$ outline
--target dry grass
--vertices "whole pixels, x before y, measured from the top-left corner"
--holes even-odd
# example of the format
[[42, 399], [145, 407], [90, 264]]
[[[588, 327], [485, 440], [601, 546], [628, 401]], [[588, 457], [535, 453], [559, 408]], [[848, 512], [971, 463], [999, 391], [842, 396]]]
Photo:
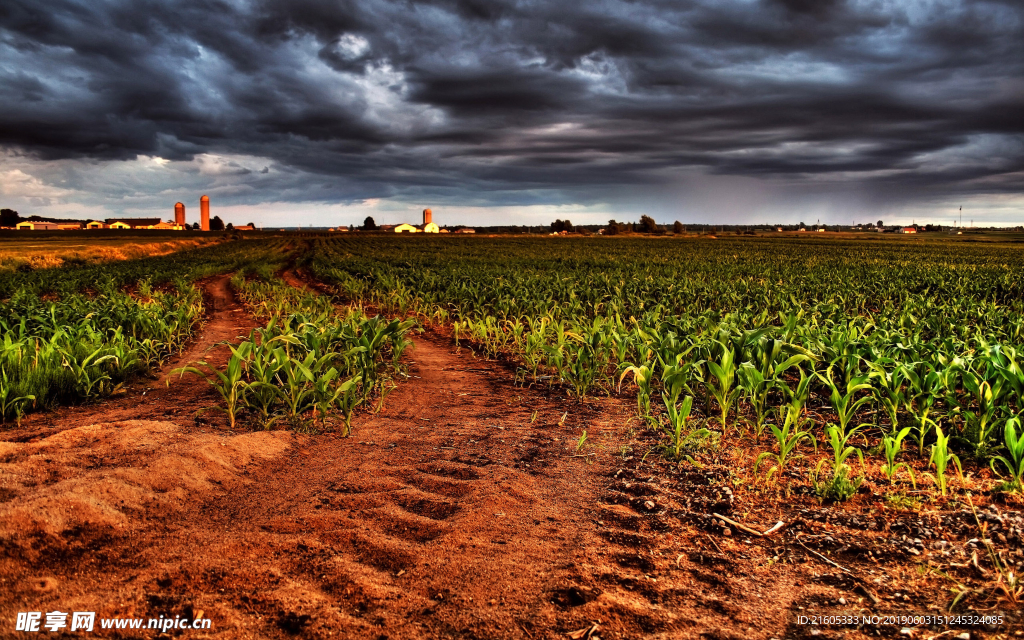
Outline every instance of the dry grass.
[[0, 270], [14, 270], [25, 265], [33, 269], [59, 267], [69, 263], [84, 264], [110, 262], [163, 255], [206, 245], [218, 241], [215, 237], [193, 237], [152, 241], [137, 237], [125, 238], [45, 238], [0, 240]]

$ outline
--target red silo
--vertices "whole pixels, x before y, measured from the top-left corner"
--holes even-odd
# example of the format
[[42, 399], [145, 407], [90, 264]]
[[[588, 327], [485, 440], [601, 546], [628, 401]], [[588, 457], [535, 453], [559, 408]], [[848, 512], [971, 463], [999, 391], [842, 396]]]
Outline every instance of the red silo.
[[423, 225], [426, 225], [432, 222], [432, 210], [428, 208], [423, 210]]
[[204, 231], [210, 231], [210, 226], [209, 201], [209, 196], [203, 195], [200, 199], [200, 219], [201, 229]]
[[186, 224], [185, 209], [185, 205], [181, 202], [177, 202], [174, 207], [174, 216], [175, 224], [179, 226], [183, 226]]

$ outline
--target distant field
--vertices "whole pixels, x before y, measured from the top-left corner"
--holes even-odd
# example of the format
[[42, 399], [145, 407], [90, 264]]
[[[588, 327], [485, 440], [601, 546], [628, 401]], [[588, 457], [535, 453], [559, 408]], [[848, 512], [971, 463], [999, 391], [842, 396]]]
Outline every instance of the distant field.
[[34, 269], [58, 267], [68, 263], [97, 263], [164, 255], [177, 251], [204, 246], [218, 241], [221, 236], [184, 234], [173, 236], [132, 235], [123, 237], [98, 237], [77, 232], [66, 232], [62, 235], [36, 235], [31, 232], [23, 232], [23, 236], [6, 235], [0, 238], [0, 270], [11, 270], [28, 267]]

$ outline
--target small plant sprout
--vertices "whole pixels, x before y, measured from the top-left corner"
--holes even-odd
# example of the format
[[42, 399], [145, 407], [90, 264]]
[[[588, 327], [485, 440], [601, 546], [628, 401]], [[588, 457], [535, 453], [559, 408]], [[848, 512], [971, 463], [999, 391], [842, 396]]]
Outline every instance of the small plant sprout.
[[935, 475], [928, 474], [933, 478], [943, 497], [947, 496], [947, 482], [946, 473], [951, 462], [955, 466], [962, 483], [962, 468], [959, 459], [956, 455], [949, 452], [948, 447], [948, 439], [938, 424], [933, 423], [936, 431], [936, 441], [931, 448], [932, 453], [929, 462], [929, 467], [935, 467]]
[[916, 483], [913, 471], [907, 462], [895, 462], [902, 450], [902, 445], [903, 441], [910, 433], [912, 427], [903, 427], [895, 437], [885, 436], [883, 439], [885, 458], [886, 462], [882, 467], [882, 472], [893, 485], [895, 476], [901, 468], [906, 471], [910, 478], [913, 485], [916, 490]]
[[832, 474], [830, 479], [823, 481], [819, 481], [822, 468], [830, 462], [826, 459], [820, 461], [812, 475], [812, 484], [819, 497], [825, 500], [845, 501], [854, 495], [863, 481], [863, 475], [853, 479], [850, 478], [850, 468], [845, 461], [856, 452], [863, 469], [863, 454], [859, 449], [848, 445], [850, 438], [857, 432], [856, 427], [844, 436], [840, 427], [833, 425], [828, 425], [827, 430], [828, 442], [833, 449]]
[[575, 455], [582, 455], [582, 452], [588, 440], [588, 435], [586, 429], [584, 429], [581, 435], [578, 439], [576, 443], [575, 450]]
[[793, 454], [801, 440], [808, 440], [817, 447], [810, 430], [802, 430], [801, 427], [810, 423], [810, 420], [801, 421], [796, 412], [790, 407], [782, 407], [779, 412], [779, 417], [784, 426], [780, 429], [777, 425], [768, 424], [778, 446], [778, 453], [772, 452], [763, 452], [755, 459], [754, 472], [755, 476], [762, 461], [769, 458], [775, 462], [766, 475], [766, 481], [770, 479], [774, 473], [781, 475], [787, 463], [802, 456]]
[[669, 442], [661, 447], [666, 456], [678, 463], [685, 457], [690, 457], [685, 453], [694, 441], [701, 441], [710, 436], [711, 432], [706, 427], [687, 433], [686, 424], [692, 409], [693, 399], [690, 395], [685, 397], [681, 406], [677, 407], [667, 396], [663, 396], [668, 410], [669, 424], [665, 429], [669, 437]]
[[1000, 489], [1009, 492], [1024, 493], [1024, 433], [1018, 436], [1017, 428], [1020, 424], [1020, 417], [1013, 417], [1006, 421], [1004, 428], [1004, 436], [1006, 452], [1006, 456], [997, 456], [989, 463], [995, 474], [1000, 475], [996, 463], [1000, 463], [1008, 472], [1008, 479], [1000, 485]]
[[[211, 407], [224, 412], [228, 415], [230, 428], [234, 429], [236, 422], [236, 418], [247, 384], [243, 377], [243, 365], [253, 344], [248, 342], [244, 342], [237, 346], [229, 346], [232, 354], [229, 359], [226, 371], [222, 372], [204, 361], [194, 363], [207, 371], [193, 366], [188, 366], [172, 370], [171, 375], [178, 374], [182, 377], [186, 372], [196, 374], [204, 377], [210, 385], [214, 387], [225, 401], [226, 407]], [[166, 384], [170, 386], [170, 377]]]

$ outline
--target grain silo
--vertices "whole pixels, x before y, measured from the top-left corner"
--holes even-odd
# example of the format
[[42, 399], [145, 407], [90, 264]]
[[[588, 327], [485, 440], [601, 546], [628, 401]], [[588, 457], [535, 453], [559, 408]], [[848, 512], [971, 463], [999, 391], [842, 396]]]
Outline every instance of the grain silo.
[[203, 195], [200, 199], [200, 217], [201, 229], [204, 231], [210, 231], [209, 199], [208, 195]]
[[177, 202], [174, 207], [174, 216], [175, 224], [183, 227], [186, 223], [185, 205], [181, 202]]
[[432, 222], [432, 210], [428, 208], [423, 210], [423, 224], [424, 226]]

